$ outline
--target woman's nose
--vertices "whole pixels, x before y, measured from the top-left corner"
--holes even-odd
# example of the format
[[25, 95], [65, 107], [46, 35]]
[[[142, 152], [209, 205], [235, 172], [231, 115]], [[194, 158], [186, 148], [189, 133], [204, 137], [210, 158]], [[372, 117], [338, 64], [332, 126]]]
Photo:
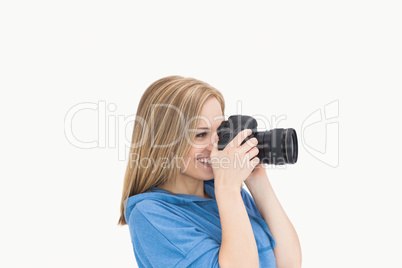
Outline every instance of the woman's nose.
[[216, 132], [214, 132], [211, 136], [211, 138], [208, 144], [207, 149], [211, 151], [213, 148], [214, 142], [215, 144], [218, 140], [218, 136]]

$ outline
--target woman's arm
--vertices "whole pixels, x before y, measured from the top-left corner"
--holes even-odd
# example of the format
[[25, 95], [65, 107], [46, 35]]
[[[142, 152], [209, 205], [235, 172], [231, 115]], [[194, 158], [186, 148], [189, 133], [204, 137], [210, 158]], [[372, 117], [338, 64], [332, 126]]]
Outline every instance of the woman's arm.
[[260, 164], [251, 175], [246, 179], [245, 184], [250, 191], [261, 215], [267, 224], [276, 242], [276, 246], [274, 248], [274, 252], [276, 259], [278, 268], [286, 268], [301, 267], [302, 258], [301, 255], [301, 246], [296, 232], [292, 224], [286, 214], [274, 192], [267, 175], [265, 168]]
[[258, 250], [252, 228], [241, 194], [240, 189], [220, 189], [215, 186], [215, 194], [221, 220], [222, 240], [219, 255], [219, 265], [222, 267], [259, 267], [259, 261]]

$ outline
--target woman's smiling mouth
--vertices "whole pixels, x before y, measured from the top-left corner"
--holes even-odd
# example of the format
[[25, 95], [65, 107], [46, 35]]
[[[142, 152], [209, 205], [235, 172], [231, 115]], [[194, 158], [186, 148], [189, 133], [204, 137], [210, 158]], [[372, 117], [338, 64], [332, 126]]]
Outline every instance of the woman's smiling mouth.
[[212, 167], [212, 165], [210, 159], [211, 158], [198, 158], [197, 161], [201, 163], [206, 167]]

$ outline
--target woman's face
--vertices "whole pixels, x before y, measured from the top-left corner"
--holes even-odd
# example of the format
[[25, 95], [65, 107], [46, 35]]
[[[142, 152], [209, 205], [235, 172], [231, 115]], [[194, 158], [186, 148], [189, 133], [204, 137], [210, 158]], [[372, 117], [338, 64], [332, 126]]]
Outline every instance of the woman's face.
[[191, 148], [185, 159], [179, 176], [183, 178], [201, 180], [210, 180], [214, 178], [211, 165], [205, 162], [209, 161], [212, 148], [217, 136], [216, 131], [224, 119], [220, 104], [216, 98], [210, 98], [205, 103], [198, 118], [199, 122], [198, 128], [190, 131], [194, 131], [196, 135]]

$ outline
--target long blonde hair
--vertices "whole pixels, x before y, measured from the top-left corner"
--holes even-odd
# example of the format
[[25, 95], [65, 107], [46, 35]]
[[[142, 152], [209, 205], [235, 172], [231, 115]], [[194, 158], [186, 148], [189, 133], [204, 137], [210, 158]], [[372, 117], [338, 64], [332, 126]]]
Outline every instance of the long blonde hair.
[[[126, 211], [125, 203], [131, 196], [145, 192], [150, 188], [164, 183], [171, 179], [175, 179], [180, 171], [180, 163], [174, 163], [179, 159], [184, 159], [191, 147], [195, 134], [189, 133], [189, 129], [197, 129], [199, 120], [195, 119], [199, 115], [204, 104], [210, 97], [215, 97], [221, 105], [222, 112], [224, 116], [225, 105], [224, 98], [218, 90], [206, 83], [193, 78], [186, 78], [179, 76], [169, 76], [160, 79], [151, 84], [143, 94], [138, 106], [132, 137], [129, 158], [124, 179], [124, 183], [120, 207], [120, 218], [117, 225], [126, 225], [125, 215]], [[167, 165], [160, 165], [142, 166], [141, 161], [146, 159], [152, 162], [161, 159], [167, 159]], [[184, 138], [178, 139], [178, 137], [188, 137], [189, 140]]]

